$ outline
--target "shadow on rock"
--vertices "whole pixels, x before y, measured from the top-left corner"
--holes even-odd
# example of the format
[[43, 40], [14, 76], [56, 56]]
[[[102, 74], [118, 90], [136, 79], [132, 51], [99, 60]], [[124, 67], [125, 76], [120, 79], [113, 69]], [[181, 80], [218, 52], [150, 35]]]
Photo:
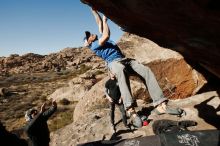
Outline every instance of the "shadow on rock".
[[101, 140], [99, 141], [91, 142], [83, 144], [79, 144], [76, 146], [114, 146], [118, 144], [123, 141], [125, 140], [117, 140], [119, 141], [115, 140]]
[[125, 133], [129, 133], [132, 132], [132, 133], [138, 129], [127, 129], [125, 130], [120, 130], [114, 133], [113, 134], [110, 139], [111, 140], [120, 140], [122, 137], [120, 135]]
[[213, 96], [208, 99], [202, 102], [201, 103], [194, 106], [198, 111], [198, 116], [202, 118], [203, 120], [204, 118], [204, 121], [215, 127], [216, 127], [216, 129], [220, 130], [220, 116], [218, 115], [217, 114], [218, 111], [220, 111], [220, 105], [215, 109], [213, 106], [206, 104], [214, 98], [216, 97], [214, 96]]
[[142, 115], [148, 116], [152, 113], [150, 112], [155, 108], [152, 106], [148, 107], [145, 107], [143, 108], [139, 111], [136, 113], [140, 116], [144, 116]]

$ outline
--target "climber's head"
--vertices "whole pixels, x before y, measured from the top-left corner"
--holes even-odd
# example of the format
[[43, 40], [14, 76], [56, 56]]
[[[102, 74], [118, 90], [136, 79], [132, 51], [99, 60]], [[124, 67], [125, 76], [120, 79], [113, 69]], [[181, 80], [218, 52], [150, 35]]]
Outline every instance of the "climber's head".
[[97, 35], [96, 34], [92, 34], [88, 31], [85, 31], [85, 36], [83, 40], [84, 40], [84, 46], [88, 46], [87, 47], [91, 45], [92, 43], [93, 42], [98, 39]]

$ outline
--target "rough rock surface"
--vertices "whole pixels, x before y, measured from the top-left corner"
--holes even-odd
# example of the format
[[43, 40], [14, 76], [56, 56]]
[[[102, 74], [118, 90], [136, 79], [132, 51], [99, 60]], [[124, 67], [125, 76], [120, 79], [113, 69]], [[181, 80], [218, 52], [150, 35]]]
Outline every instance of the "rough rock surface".
[[70, 101], [79, 101], [91, 88], [96, 82], [97, 80], [96, 78], [87, 80], [80, 77], [76, 78], [75, 78], [70, 81], [69, 82], [68, 86], [64, 87], [62, 87], [58, 89], [47, 98], [52, 99], [50, 98], [55, 99], [57, 101], [59, 101], [63, 99], [68, 99]]
[[[183, 108], [187, 112], [186, 116], [180, 117], [173, 116], [165, 114], [160, 116], [155, 116], [148, 126], [144, 126], [141, 128], [132, 131], [125, 128], [120, 120], [121, 119], [119, 110], [116, 107], [116, 122], [120, 122], [116, 125], [117, 133], [114, 135], [109, 123], [109, 109], [106, 107], [100, 107], [94, 110], [88, 114], [85, 114], [86, 119], [82, 119], [81, 122], [75, 122], [51, 134], [51, 145], [56, 146], [75, 146], [76, 144], [99, 140], [119, 139], [132, 138], [141, 136], [145, 136], [154, 135], [152, 128], [152, 125], [155, 120], [167, 119], [176, 121], [189, 120], [194, 120], [199, 124], [188, 129], [194, 131], [199, 130], [218, 129], [220, 128], [218, 123], [220, 122], [219, 104], [220, 100], [219, 96], [217, 92], [211, 91], [213, 92], [208, 92], [190, 97], [186, 99], [176, 100], [170, 100], [170, 106]], [[138, 103], [139, 108], [138, 109], [148, 116], [148, 114], [151, 108], [150, 104], [144, 104], [143, 100], [139, 100]]]
[[[128, 57], [134, 58], [138, 61], [144, 64], [149, 66], [155, 74], [160, 86], [166, 95], [170, 98], [184, 98], [195, 94], [206, 82], [203, 76], [194, 69], [187, 64], [182, 56], [178, 53], [166, 48], [161, 47], [149, 40], [132, 34], [125, 33], [123, 37], [119, 40], [118, 44], [124, 53]], [[143, 87], [140, 91], [144, 91]]]
[[168, 47], [179, 52], [186, 58], [191, 61], [196, 63], [205, 68], [220, 78], [220, 64], [219, 60], [220, 56], [220, 9], [220, 2], [217, 0], [187, 0], [183, 1], [169, 0], [163, 1], [165, 0], [140, 0], [134, 1], [122, 0], [118, 1], [112, 0], [105, 1], [101, 0], [80, 0], [85, 3], [86, 3], [99, 11], [103, 13], [109, 18], [117, 24], [124, 30], [131, 33], [146, 37], [147, 38], [162, 46]]
[[20, 56], [16, 54], [13, 54], [8, 57], [0, 57], [0, 74], [3, 75], [16, 74], [23, 73], [40, 72], [57, 71], [57, 72], [68, 69], [78, 68], [80, 65], [90, 61], [97, 60], [97, 59], [88, 48], [84, 48], [82, 52], [82, 48], [66, 48], [61, 51], [57, 53], [52, 53], [48, 55], [41, 55], [30, 53], [23, 55]]

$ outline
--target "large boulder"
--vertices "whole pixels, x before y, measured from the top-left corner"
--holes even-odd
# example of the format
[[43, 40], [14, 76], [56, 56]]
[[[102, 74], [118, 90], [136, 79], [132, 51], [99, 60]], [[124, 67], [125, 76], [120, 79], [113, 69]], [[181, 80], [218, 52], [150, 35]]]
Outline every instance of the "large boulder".
[[85, 116], [87, 113], [94, 112], [94, 110], [99, 109], [100, 109], [107, 106], [107, 102], [105, 98], [104, 99], [105, 95], [104, 88], [106, 80], [107, 82], [108, 77], [105, 77], [105, 78], [93, 86], [79, 101], [75, 108], [73, 116], [74, 121], [77, 122], [83, 121], [87, 119], [87, 117]]
[[68, 86], [59, 88], [60, 89], [56, 89], [56, 91], [51, 94], [48, 98], [51, 99], [51, 98], [57, 101], [59, 101], [63, 99], [68, 99], [70, 101], [74, 101], [72, 102], [78, 101], [83, 97], [96, 82], [93, 80], [87, 80], [80, 77], [73, 78], [75, 79], [70, 80]]
[[220, 49], [220, 4], [219, 0], [184, 0], [186, 1], [169, 0], [163, 1], [165, 0], [140, 0], [134, 1], [122, 0], [118, 1], [112, 0], [105, 1], [101, 0], [81, 0], [82, 2], [87, 4], [93, 7], [99, 11], [103, 13], [109, 18], [117, 24], [124, 30], [128, 32], [133, 33], [140, 36], [143, 36], [153, 41], [162, 46], [168, 47], [181, 53], [184, 57], [198, 65], [203, 67], [212, 73], [219, 77], [220, 77], [220, 66], [219, 62], [220, 54], [219, 47]]
[[[125, 33], [121, 39], [119, 40], [118, 44], [124, 53], [128, 57], [134, 58], [141, 63], [150, 67], [154, 73], [158, 81], [160, 86], [166, 95], [170, 98], [185, 98], [189, 96], [193, 95], [198, 92], [199, 89], [207, 82], [203, 76], [198, 72], [187, 64], [183, 57], [178, 53], [169, 49], [161, 47], [149, 40], [132, 34]], [[140, 91], [144, 91], [144, 89], [140, 90]], [[144, 96], [141, 93], [140, 96]]]

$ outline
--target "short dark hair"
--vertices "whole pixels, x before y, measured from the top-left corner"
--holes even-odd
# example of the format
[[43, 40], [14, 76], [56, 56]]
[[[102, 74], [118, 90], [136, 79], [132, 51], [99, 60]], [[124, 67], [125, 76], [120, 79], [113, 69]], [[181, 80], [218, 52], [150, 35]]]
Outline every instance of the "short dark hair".
[[85, 31], [85, 33], [84, 42], [86, 39], [87, 41], [90, 36], [91, 34], [89, 31]]

